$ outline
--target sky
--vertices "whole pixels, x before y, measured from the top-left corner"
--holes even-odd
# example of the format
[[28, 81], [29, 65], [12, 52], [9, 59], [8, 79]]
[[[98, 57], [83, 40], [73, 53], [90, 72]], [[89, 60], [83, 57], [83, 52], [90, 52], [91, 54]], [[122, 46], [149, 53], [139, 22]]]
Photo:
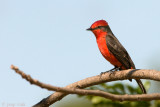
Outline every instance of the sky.
[[[159, 28], [160, 24], [160, 0], [133, 0], [135, 1], [123, 0], [119, 1], [115, 0], [79, 0], [81, 1], [73, 0], [69, 0], [65, 1], [59, 0], [11, 0], [0, 0], [0, 64], [1, 69], [0, 82], [1, 86], [0, 91], [0, 106], [5, 107], [9, 104], [23, 104], [27, 107], [35, 104], [52, 93], [54, 93], [30, 84], [24, 80], [12, 70], [10, 68], [11, 64], [18, 66], [21, 70], [42, 82], [58, 86], [64, 86], [82, 79], [100, 74], [101, 73], [114, 67], [102, 57], [97, 46], [95, 36], [90, 32], [86, 31], [95, 21], [103, 19], [107, 21], [115, 35], [127, 50], [138, 69], [155, 69], [150, 64], [156, 60], [158, 61], [159, 57], [154, 57], [159, 55], [160, 51], [159, 46], [160, 36], [160, 32]], [[134, 86], [135, 82], [132, 83]]]

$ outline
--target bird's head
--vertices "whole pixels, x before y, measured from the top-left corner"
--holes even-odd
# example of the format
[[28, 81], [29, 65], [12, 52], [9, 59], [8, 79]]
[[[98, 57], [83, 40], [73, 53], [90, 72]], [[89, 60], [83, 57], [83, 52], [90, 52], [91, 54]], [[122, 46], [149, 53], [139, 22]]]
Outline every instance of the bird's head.
[[95, 22], [91, 25], [91, 27], [86, 30], [88, 30], [93, 32], [96, 37], [98, 37], [100, 35], [102, 35], [100, 34], [106, 32], [106, 28], [108, 25], [108, 23], [104, 20], [99, 20]]

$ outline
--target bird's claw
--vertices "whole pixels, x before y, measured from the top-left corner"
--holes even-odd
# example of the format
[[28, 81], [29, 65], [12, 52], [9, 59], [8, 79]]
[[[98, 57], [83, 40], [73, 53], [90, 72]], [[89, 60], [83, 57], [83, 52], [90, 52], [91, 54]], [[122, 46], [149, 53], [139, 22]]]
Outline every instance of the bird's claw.
[[106, 73], [108, 72], [108, 74], [109, 72], [111, 76], [115, 71], [121, 70], [120, 69], [120, 67], [116, 67], [112, 69], [104, 72], [101, 72], [100, 75], [101, 76]]

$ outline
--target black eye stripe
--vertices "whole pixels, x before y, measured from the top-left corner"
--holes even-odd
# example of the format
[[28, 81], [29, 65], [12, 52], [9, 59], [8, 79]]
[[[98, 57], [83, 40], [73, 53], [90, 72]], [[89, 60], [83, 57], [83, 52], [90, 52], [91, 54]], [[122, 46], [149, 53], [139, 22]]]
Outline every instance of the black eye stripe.
[[98, 26], [94, 28], [91, 30], [101, 29], [102, 28], [106, 28], [108, 26]]

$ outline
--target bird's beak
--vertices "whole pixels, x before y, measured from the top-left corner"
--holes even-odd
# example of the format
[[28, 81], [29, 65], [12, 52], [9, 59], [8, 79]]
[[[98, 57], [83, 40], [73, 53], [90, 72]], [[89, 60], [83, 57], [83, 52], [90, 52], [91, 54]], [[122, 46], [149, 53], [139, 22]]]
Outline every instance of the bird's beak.
[[92, 29], [93, 28], [89, 28], [85, 30], [91, 31]]

